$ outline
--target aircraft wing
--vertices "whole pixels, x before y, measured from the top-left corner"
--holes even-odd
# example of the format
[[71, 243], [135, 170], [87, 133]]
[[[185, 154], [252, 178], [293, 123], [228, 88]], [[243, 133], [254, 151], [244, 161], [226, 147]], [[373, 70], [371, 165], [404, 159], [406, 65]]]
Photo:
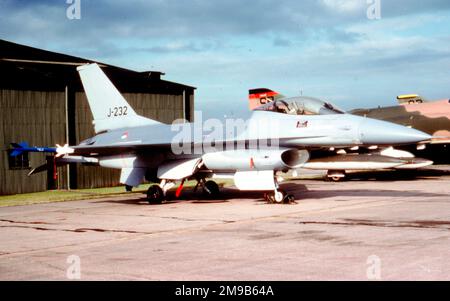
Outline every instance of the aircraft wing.
[[[58, 147], [56, 151], [58, 156], [69, 154], [70, 155], [91, 156], [95, 157], [100, 156], [107, 156], [124, 154], [135, 153], [164, 152], [172, 152], [172, 143], [149, 144], [145, 144], [134, 142], [123, 142], [125, 143], [120, 143], [100, 145], [83, 145]], [[216, 147], [220, 150], [220, 144], [222, 144], [222, 148], [223, 150], [227, 149], [227, 145], [232, 145], [245, 146], [246, 144], [253, 145], [257, 145], [257, 140], [231, 139], [230, 140], [216, 141], [215, 142]], [[187, 148], [191, 150], [201, 149], [209, 146], [207, 141], [203, 146], [201, 142], [197, 143], [193, 142], [183, 142], [183, 149]], [[293, 147], [289, 141], [290, 140], [282, 137], [279, 141], [280, 147], [286, 148], [291, 148]], [[302, 138], [322, 138], [327, 136], [312, 135], [306, 136]], [[294, 147], [300, 149], [319, 149], [323, 147], [302, 147], [300, 148]], [[323, 148], [328, 149], [328, 146]]]
[[62, 150], [61, 152], [57, 151], [59, 155], [69, 154], [71, 155], [90, 156], [94, 157], [101, 156], [109, 156], [125, 154], [146, 152], [145, 153], [171, 151], [171, 144], [112, 144], [110, 145], [82, 145], [70, 147], [67, 151]]

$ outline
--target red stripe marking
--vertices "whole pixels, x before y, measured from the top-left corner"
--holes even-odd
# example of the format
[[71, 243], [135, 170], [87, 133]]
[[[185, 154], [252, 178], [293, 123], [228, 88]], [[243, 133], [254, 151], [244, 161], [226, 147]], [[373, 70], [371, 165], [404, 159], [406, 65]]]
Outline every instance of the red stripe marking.
[[250, 167], [252, 170], [255, 166], [253, 158], [250, 158]]
[[57, 169], [56, 160], [54, 156], [53, 159], [53, 178], [56, 182], [57, 178]]
[[250, 93], [249, 98], [256, 98], [260, 99], [259, 98], [275, 96], [279, 94], [280, 93], [275, 92], [271, 91], [273, 92], [269, 92], [259, 93], [251, 94]]
[[180, 185], [177, 189], [175, 195], [177, 199], [181, 194], [182, 189], [185, 181], [185, 180], [184, 178]]

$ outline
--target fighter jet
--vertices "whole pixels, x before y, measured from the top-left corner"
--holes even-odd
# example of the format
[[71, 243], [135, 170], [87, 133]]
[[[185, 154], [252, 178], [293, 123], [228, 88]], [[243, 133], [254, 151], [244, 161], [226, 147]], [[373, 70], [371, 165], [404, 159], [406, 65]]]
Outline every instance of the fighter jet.
[[289, 198], [284, 191], [280, 190], [278, 172], [284, 172], [301, 167], [309, 160], [310, 150], [336, 147], [409, 144], [431, 139], [429, 135], [420, 131], [391, 123], [347, 114], [331, 105], [315, 104], [318, 106], [306, 107], [300, 98], [292, 98], [269, 102], [255, 109], [241, 130], [230, 134], [227, 127], [223, 137], [218, 136], [220, 124], [213, 128], [211, 124], [179, 122], [169, 125], [138, 115], [114, 86], [97, 64], [87, 64], [77, 68], [94, 118], [94, 127], [96, 135], [74, 146], [65, 145], [56, 149], [58, 157], [75, 161], [92, 163], [96, 161], [100, 166], [121, 169], [120, 181], [129, 189], [139, 185], [146, 179], [157, 184], [151, 185], [147, 192], [148, 203], [161, 203], [166, 197], [166, 192], [178, 182], [182, 182], [175, 194], [180, 194], [184, 180], [195, 179], [207, 195], [216, 196], [219, 192], [219, 186], [211, 179], [222, 178], [232, 178], [237, 189], [262, 191], [267, 202], [282, 202]]

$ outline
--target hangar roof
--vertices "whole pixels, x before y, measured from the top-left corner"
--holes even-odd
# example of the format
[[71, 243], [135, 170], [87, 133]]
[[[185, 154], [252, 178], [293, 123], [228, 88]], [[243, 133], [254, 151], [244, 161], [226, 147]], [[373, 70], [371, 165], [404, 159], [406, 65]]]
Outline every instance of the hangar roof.
[[151, 71], [139, 72], [87, 59], [54, 52], [18, 44], [0, 39], [0, 76], [2, 79], [0, 82], [0, 87], [13, 89], [30, 90], [51, 90], [62, 91], [68, 85], [77, 91], [83, 91], [82, 85], [75, 67], [83, 64], [95, 62], [99, 64], [107, 75], [121, 92], [150, 93], [175, 94], [181, 94], [184, 90], [193, 91], [195, 87], [172, 82], [161, 79], [163, 72]]

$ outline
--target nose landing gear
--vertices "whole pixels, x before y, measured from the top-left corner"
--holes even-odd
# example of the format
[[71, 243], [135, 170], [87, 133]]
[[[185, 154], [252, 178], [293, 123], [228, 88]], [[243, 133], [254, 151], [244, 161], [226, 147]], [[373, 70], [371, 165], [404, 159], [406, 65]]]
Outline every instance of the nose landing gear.
[[264, 198], [267, 203], [284, 204], [289, 204], [294, 202], [294, 196], [290, 194], [287, 194], [285, 191], [281, 190], [275, 190], [272, 192], [267, 192], [264, 194]]
[[[159, 204], [163, 203], [166, 199], [166, 194], [168, 190], [172, 188], [176, 184], [172, 181], [162, 180], [159, 185], [155, 184], [149, 187], [147, 191], [147, 200], [149, 204]], [[207, 181], [203, 178], [198, 180], [198, 184], [194, 187], [194, 193], [198, 189], [199, 185], [202, 188], [204, 196], [208, 198], [216, 198], [220, 194], [220, 190], [219, 185], [215, 182], [211, 180]], [[181, 190], [176, 193], [177, 197], [181, 191]]]

